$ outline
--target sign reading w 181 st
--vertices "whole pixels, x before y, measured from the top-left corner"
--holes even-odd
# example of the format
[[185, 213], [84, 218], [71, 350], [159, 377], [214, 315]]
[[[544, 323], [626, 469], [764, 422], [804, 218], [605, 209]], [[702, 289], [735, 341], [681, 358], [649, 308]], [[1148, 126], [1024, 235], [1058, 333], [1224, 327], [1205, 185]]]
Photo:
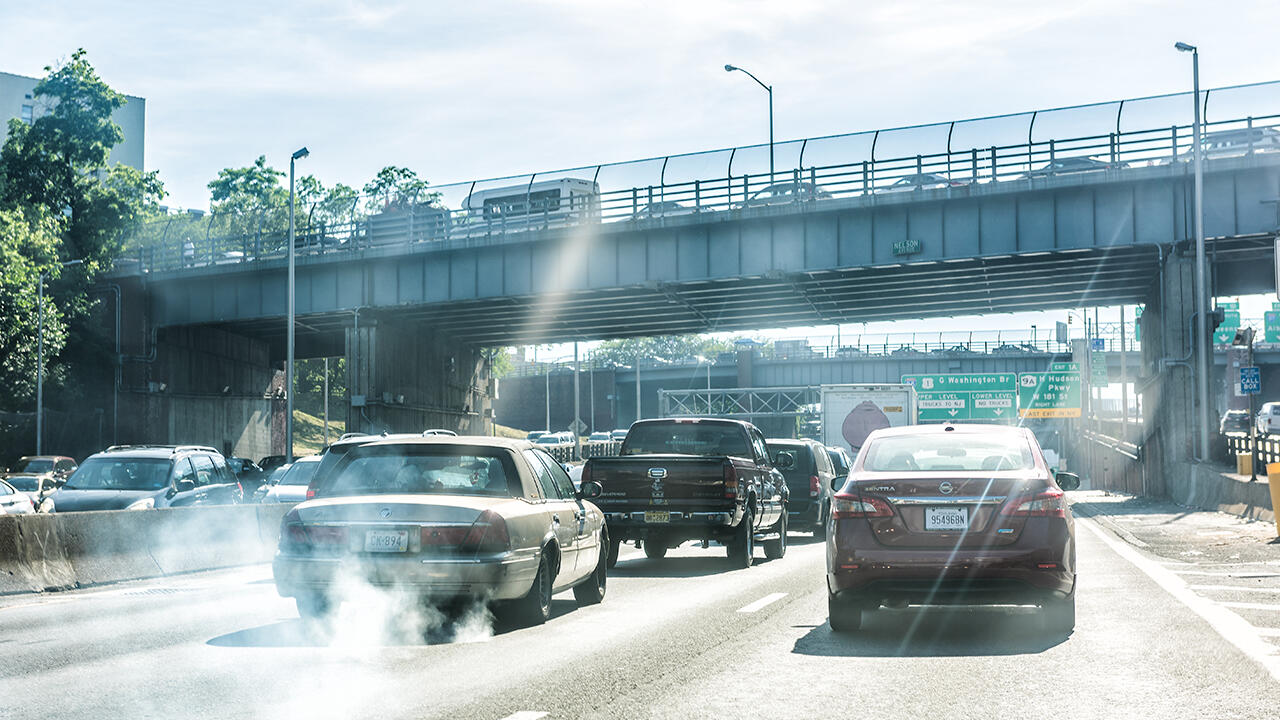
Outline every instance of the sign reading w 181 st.
[[1082, 387], [1081, 374], [1077, 372], [1048, 372], [1044, 373], [1021, 373], [1018, 378], [1018, 416], [1025, 418], [1077, 418], [1082, 416]]

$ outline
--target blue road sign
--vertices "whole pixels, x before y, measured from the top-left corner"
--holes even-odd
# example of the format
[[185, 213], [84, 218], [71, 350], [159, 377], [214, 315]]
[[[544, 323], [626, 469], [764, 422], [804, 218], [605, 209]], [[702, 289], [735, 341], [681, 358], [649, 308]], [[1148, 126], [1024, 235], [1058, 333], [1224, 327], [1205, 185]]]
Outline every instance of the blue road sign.
[[1261, 390], [1261, 380], [1259, 367], [1255, 366], [1244, 366], [1239, 368], [1240, 376], [1240, 394], [1245, 395], [1259, 394]]
[[1090, 341], [1090, 349], [1094, 351], [1105, 351], [1105, 338], [1092, 338]]

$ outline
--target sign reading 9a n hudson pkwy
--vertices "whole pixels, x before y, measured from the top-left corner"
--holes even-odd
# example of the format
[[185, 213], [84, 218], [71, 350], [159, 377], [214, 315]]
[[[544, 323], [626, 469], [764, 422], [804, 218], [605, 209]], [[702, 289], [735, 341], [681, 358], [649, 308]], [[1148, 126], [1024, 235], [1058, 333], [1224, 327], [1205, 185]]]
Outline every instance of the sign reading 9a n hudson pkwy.
[[981, 374], [903, 375], [902, 382], [915, 386], [917, 394], [918, 421], [923, 423], [932, 422], [966, 422], [970, 421], [1011, 422], [1016, 418], [1016, 376], [1012, 373], [989, 373]]
[[1044, 373], [1023, 373], [1018, 376], [1018, 413], [1021, 418], [1078, 418], [1082, 416], [1082, 380], [1080, 372], [1048, 372]]

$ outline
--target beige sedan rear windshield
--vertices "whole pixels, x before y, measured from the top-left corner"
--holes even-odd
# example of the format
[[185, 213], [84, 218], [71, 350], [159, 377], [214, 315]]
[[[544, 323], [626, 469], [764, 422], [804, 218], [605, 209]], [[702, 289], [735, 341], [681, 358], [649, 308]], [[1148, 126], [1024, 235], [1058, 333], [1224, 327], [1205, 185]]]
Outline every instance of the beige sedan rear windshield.
[[1033, 469], [1034, 461], [1030, 445], [1020, 436], [987, 436], [965, 433], [939, 433], [885, 437], [873, 441], [868, 448], [863, 470], [877, 472], [1000, 471]]
[[486, 452], [486, 448], [455, 448], [432, 446], [373, 446], [353, 449], [345, 462], [339, 466], [333, 479], [324, 483], [318, 494], [325, 497], [379, 494], [436, 494], [514, 497], [521, 494], [519, 478], [509, 455], [500, 451]]

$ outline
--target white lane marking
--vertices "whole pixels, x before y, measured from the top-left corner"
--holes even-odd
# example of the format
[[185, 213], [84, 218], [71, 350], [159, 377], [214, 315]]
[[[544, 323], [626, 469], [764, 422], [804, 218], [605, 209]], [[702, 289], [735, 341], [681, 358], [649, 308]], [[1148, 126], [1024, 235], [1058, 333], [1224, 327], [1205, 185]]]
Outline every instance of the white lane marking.
[[1076, 518], [1080, 523], [1111, 549], [1140, 570], [1176, 599], [1201, 617], [1222, 637], [1265, 668], [1275, 680], [1280, 680], [1280, 658], [1274, 657], [1276, 647], [1259, 637], [1255, 627], [1230, 610], [1188, 589], [1187, 583], [1171, 571], [1148, 559], [1126, 544], [1111, 537], [1088, 518]]
[[772, 593], [764, 597], [737, 610], [740, 613], [754, 613], [771, 604], [785, 597], [788, 593]]
[[1215, 572], [1192, 570], [1167, 570], [1169, 572], [1180, 575], [1196, 575], [1216, 577], [1225, 577], [1249, 579], [1280, 577], [1280, 573], [1236, 572]]
[[1226, 607], [1260, 610], [1280, 610], [1280, 604], [1253, 603], [1241, 602], [1231, 602], [1219, 602], [1216, 604]]
[[1280, 593], [1280, 587], [1271, 588], [1269, 587], [1244, 587], [1225, 585], [1190, 585], [1190, 589], [1198, 591], [1233, 591], [1252, 592], [1275, 593]]
[[545, 717], [550, 714], [548, 712], [532, 711], [519, 711], [502, 719], [503, 720], [538, 720]]
[[1259, 635], [1270, 637], [1280, 637], [1280, 628], [1262, 627], [1255, 626], [1254, 629]]

